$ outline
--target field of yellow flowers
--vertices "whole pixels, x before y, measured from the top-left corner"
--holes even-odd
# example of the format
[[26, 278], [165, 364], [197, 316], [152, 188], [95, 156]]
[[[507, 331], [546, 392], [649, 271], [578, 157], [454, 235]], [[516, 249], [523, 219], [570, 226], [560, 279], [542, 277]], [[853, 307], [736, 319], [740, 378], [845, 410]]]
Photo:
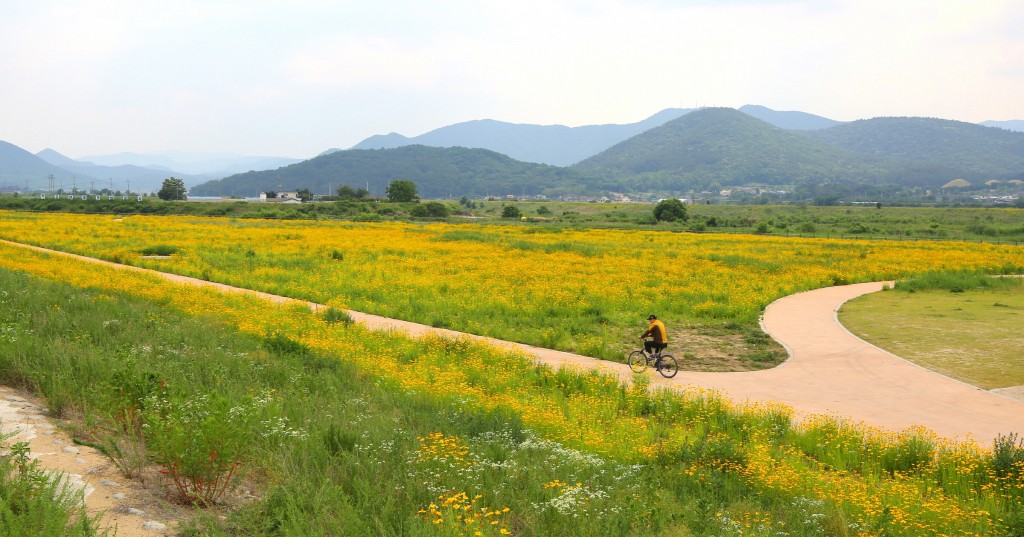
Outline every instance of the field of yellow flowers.
[[[408, 393], [429, 393], [468, 410], [510, 413], [542, 437], [609, 460], [660, 468], [676, 483], [728, 495], [738, 487], [789, 505], [784, 512], [737, 506], [714, 516], [727, 535], [774, 535], [781, 531], [801, 535], [989, 535], [1005, 527], [1007, 516], [1017, 516], [1024, 493], [1024, 473], [1018, 464], [997, 472], [992, 453], [969, 445], [950, 444], [921, 430], [892, 435], [862, 430], [834, 417], [793, 425], [787, 408], [771, 406], [744, 408], [707, 393], [648, 393], [642, 376], [630, 388], [596, 371], [582, 374], [537, 367], [522, 357], [462, 340], [431, 338], [412, 340], [395, 335], [370, 334], [358, 326], [330, 322], [302, 306], [272, 305], [255, 298], [172, 284], [153, 276], [92, 265], [0, 244], [0, 266], [113, 296], [122, 292], [201, 317], [215, 318], [254, 336], [292, 338], [299, 344], [386, 378]], [[510, 519], [503, 508], [475, 506], [476, 495], [461, 489], [442, 493], [433, 504], [421, 506], [415, 514], [430, 525], [451, 521], [456, 509], [474, 525], [493, 517], [497, 533], [509, 533]], [[413, 464], [422, 465], [441, 460], [460, 469], [474, 454], [461, 439], [437, 435], [423, 437]], [[583, 494], [587, 501], [599, 501], [600, 494], [583, 481], [550, 480], [543, 487], [569, 499]], [[820, 517], [830, 525], [811, 534], [781, 523], [797, 511]], [[963, 263], [978, 253], [959, 253]], [[413, 232], [398, 227], [398, 235]]]
[[[980, 243], [865, 241], [660, 232], [656, 231], [548, 228], [540, 226], [493, 226], [466, 224], [364, 223], [325, 221], [272, 221], [180, 216], [111, 216], [0, 212], [0, 237], [12, 240], [447, 328], [610, 359], [621, 359], [625, 344], [643, 330], [648, 313], [656, 313], [671, 326], [734, 323], [753, 325], [766, 304], [790, 293], [836, 284], [896, 278], [930, 270], [975, 269], [1004, 273], [1024, 271], [1024, 247]], [[144, 257], [143, 252], [173, 253], [168, 259]]]

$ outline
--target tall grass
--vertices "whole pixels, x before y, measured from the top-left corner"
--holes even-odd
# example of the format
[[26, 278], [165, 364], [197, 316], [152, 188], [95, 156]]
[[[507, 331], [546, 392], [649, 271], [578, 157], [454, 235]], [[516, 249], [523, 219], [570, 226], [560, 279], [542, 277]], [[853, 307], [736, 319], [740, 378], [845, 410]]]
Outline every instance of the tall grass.
[[906, 279], [897, 281], [893, 288], [898, 291], [913, 292], [929, 290], [943, 290], [957, 293], [969, 290], [986, 289], [997, 289], [1020, 288], [1024, 282], [1021, 278], [997, 278], [984, 271], [972, 270], [944, 270], [926, 272]]

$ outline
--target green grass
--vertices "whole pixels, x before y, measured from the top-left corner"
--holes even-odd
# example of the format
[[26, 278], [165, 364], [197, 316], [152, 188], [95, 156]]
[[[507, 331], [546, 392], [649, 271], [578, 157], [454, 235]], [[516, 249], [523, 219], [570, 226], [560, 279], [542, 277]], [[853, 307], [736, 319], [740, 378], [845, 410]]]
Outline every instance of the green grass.
[[[122, 412], [129, 408], [152, 413], [152, 396], [171, 402], [157, 408], [190, 404], [206, 396], [233, 409], [260, 400], [265, 413], [249, 433], [242, 475], [258, 499], [239, 505], [225, 520], [203, 511], [185, 524], [184, 535], [462, 535], [445, 503], [464, 491], [476, 504], [460, 503], [460, 512], [501, 510], [487, 536], [502, 527], [520, 536], [763, 535], [784, 531], [793, 536], [854, 536], [856, 514], [827, 494], [836, 467], [873, 483], [906, 478], [901, 490], [934, 490], [992, 512], [993, 522], [963, 527], [957, 519], [930, 521], [954, 532], [971, 528], [1021, 530], [993, 520], [1018, 516], [1021, 498], [1017, 489], [1002, 490], [983, 473], [994, 461], [977, 459], [978, 476], [961, 476], [962, 468], [931, 441], [908, 434], [897, 442], [865, 441], [865, 432], [843, 426], [842, 438], [862, 438], [860, 442], [835, 442], [836, 421], [793, 429], [785, 412], [735, 410], [717, 397], [645, 392], [643, 382], [629, 390], [595, 375], [522, 368], [515, 379], [488, 379], [503, 368], [464, 369], [469, 384], [486, 393], [510, 382], [524, 387], [521, 396], [562, 413], [603, 398], [620, 402], [618, 420], [653, 420], [666, 438], [674, 427], [689, 431], [691, 439], [679, 449], [643, 455], [601, 455], [558, 443], [525, 426], [520, 415], [504, 407], [485, 408], [467, 395], [440, 397], [427, 390], [401, 390], [386, 372], [359, 369], [343, 356], [324, 356], [281, 334], [258, 337], [237, 334], [215, 315], [195, 317], [126, 294], [88, 291], [0, 270], [0, 381], [40, 392], [57, 415], [82, 416], [77, 437], [101, 445], [104, 437], [122, 435], [135, 422]], [[749, 479], [758, 444], [772, 450], [780, 467], [821, 476], [822, 484], [793, 481], [774, 489]], [[443, 354], [429, 349], [431, 342], [402, 343], [381, 333], [381, 347], [405, 349], [404, 361], [458, 360], [471, 350], [466, 342], [446, 342]], [[924, 535], [883, 516], [870, 515], [867, 529], [885, 535]], [[1010, 477], [1017, 479], [1012, 461], [1021, 458], [1018, 445], [1009, 445], [1002, 459]], [[919, 505], [911, 498], [885, 498], [885, 506], [912, 511]], [[150, 448], [166, 449], [167, 444], [149, 439]], [[293, 315], [316, 315], [295, 307]]]
[[972, 272], [940, 272], [898, 282], [894, 290], [866, 295], [845, 304], [839, 312], [839, 320], [856, 335], [899, 356], [946, 375], [985, 389], [990, 389], [1024, 385], [1024, 358], [1020, 351], [1024, 346], [1024, 333], [1020, 330], [1024, 319], [1024, 282], [1019, 278], [995, 278]]

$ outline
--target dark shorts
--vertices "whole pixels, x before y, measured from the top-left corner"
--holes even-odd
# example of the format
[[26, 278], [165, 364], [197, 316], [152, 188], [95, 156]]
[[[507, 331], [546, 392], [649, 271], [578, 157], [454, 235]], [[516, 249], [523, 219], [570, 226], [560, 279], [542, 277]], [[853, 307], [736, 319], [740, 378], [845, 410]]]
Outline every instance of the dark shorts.
[[659, 352], [667, 347], [667, 343], [659, 343], [649, 340], [644, 342], [645, 350], [649, 353], [653, 351], [655, 352]]

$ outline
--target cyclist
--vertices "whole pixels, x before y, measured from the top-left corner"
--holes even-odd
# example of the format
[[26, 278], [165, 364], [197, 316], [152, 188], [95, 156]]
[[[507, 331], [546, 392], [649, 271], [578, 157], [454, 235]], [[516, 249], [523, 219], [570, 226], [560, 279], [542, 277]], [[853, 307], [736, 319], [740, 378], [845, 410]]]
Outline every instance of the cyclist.
[[644, 347], [647, 353], [653, 356], [657, 356], [659, 352], [667, 347], [668, 341], [666, 328], [663, 322], [657, 319], [656, 315], [652, 314], [647, 317], [650, 323], [648, 330], [641, 335], [640, 340], [651, 336], [652, 340], [644, 341]]

